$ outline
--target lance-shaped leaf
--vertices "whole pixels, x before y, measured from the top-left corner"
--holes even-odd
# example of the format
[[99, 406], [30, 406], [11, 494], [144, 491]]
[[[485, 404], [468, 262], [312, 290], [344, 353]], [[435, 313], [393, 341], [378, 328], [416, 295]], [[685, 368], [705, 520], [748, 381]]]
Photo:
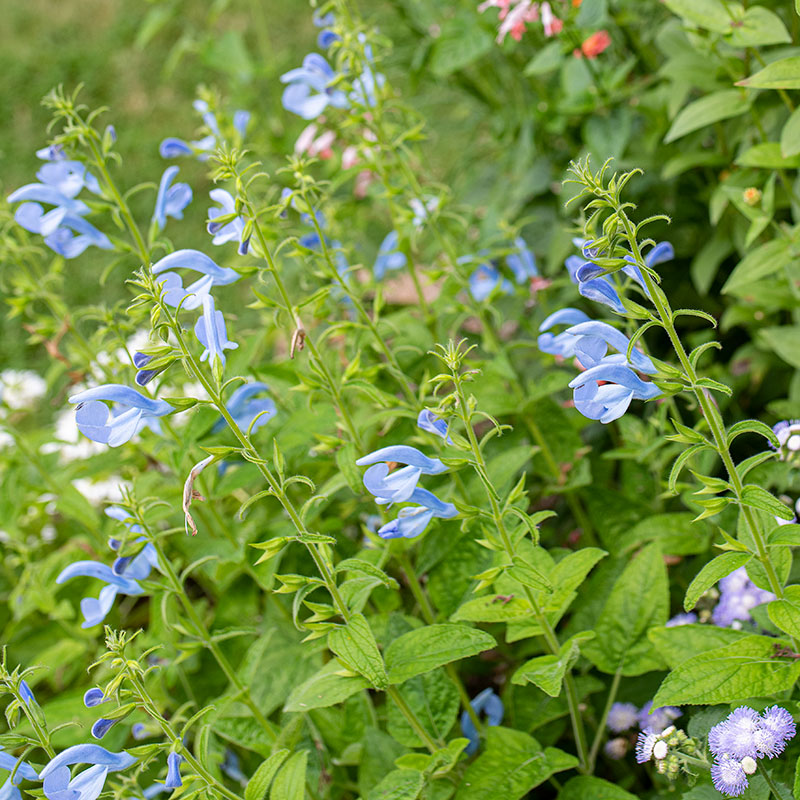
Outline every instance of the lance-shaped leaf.
[[385, 689], [388, 684], [386, 670], [374, 636], [365, 617], [361, 614], [354, 614], [349, 620], [346, 625], [335, 628], [328, 635], [328, 646], [348, 667], [367, 678], [375, 688]]
[[725, 552], [706, 564], [692, 581], [687, 590], [684, 600], [684, 610], [689, 611], [694, 607], [701, 596], [712, 586], [722, 578], [744, 565], [753, 557], [750, 553], [734, 552]]

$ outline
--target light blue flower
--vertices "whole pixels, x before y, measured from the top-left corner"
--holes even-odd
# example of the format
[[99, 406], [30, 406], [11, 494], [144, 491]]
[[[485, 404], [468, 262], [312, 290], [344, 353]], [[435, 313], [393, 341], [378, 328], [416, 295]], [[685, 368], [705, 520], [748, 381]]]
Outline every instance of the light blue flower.
[[[629, 367], [618, 364], [602, 362], [577, 376], [568, 385], [574, 389], [574, 398], [575, 406], [580, 413], [590, 419], [598, 420], [604, 424], [619, 418], [624, 414], [633, 399], [648, 400], [660, 396], [662, 392], [655, 384], [642, 381]], [[605, 385], [599, 385], [597, 381], [603, 381]]]
[[137, 371], [135, 378], [135, 383], [140, 386], [144, 387], [159, 374], [166, 369], [168, 365], [165, 365], [157, 369], [145, 369], [146, 366], [153, 361], [154, 357], [137, 351], [133, 356], [133, 364]]
[[112, 719], [100, 718], [94, 722], [90, 730], [92, 737], [96, 739], [102, 739], [111, 728], [121, 720], [117, 719]]
[[[634, 368], [646, 374], [655, 374], [657, 370], [650, 358], [634, 347], [631, 351], [629, 363], [625, 357], [631, 341], [624, 334], [606, 323], [589, 320], [573, 326], [566, 330], [566, 334], [576, 337], [575, 353], [584, 367], [589, 368], [596, 366], [601, 363], [611, 364], [615, 363], [624, 364], [628, 363]], [[618, 351], [618, 355], [606, 356], [609, 346]]]
[[238, 349], [238, 344], [228, 340], [225, 321], [222, 312], [215, 309], [214, 298], [209, 294], [205, 294], [202, 301], [203, 313], [195, 325], [195, 335], [205, 349], [201, 356], [201, 361], [208, 360], [210, 365], [214, 365], [215, 360], [219, 360], [222, 366], [226, 364], [225, 349]]
[[341, 41], [341, 36], [328, 29], [335, 24], [335, 15], [331, 12], [322, 15], [317, 9], [313, 15], [312, 19], [315, 26], [324, 29], [319, 32], [317, 41], [319, 48], [326, 49], [332, 44], [337, 41]]
[[209, 135], [200, 140], [189, 142], [188, 143], [181, 139], [174, 137], [167, 137], [160, 143], [159, 152], [162, 158], [169, 159], [184, 156], [194, 156], [201, 161], [205, 161], [209, 159], [216, 146], [216, 139], [213, 135]]
[[[268, 422], [277, 412], [274, 401], [268, 397], [256, 397], [256, 395], [269, 391], [268, 386], [262, 382], [252, 382], [238, 387], [232, 394], [226, 405], [228, 411], [240, 429], [247, 431], [252, 426], [253, 433]], [[220, 418], [212, 428], [212, 432], [218, 432], [226, 427], [225, 419]]]
[[251, 117], [251, 112], [244, 110], [235, 110], [233, 117], [233, 126], [242, 141], [244, 141]]
[[[43, 781], [44, 794], [50, 800], [95, 800], [103, 790], [108, 773], [126, 769], [136, 763], [137, 759], [125, 752], [113, 753], [98, 745], [88, 744], [80, 744], [69, 748], [51, 760], [41, 773], [40, 777]], [[73, 778], [69, 767], [74, 764], [91, 764], [89, 768], [80, 772]]]
[[[499, 726], [502, 722], [504, 715], [504, 707], [500, 698], [491, 688], [487, 688], [477, 695], [470, 703], [477, 715], [485, 714], [487, 725], [492, 726]], [[470, 740], [469, 745], [464, 749], [469, 756], [476, 752], [479, 746], [479, 734], [467, 711], [461, 713], [460, 725], [463, 735]]]
[[[75, 258], [84, 252], [88, 247], [92, 246], [105, 250], [113, 250], [114, 246], [107, 236], [85, 219], [77, 215], [65, 214], [61, 219], [58, 228], [50, 234], [44, 237], [44, 242], [50, 249], [67, 259]], [[38, 204], [25, 204], [27, 207], [24, 212], [29, 221], [43, 210]], [[19, 221], [20, 213], [14, 216]], [[22, 206], [17, 212], [22, 212]]]
[[448, 434], [448, 423], [436, 416], [428, 409], [423, 409], [419, 414], [417, 420], [417, 424], [421, 429], [434, 434], [444, 439], [447, 444], [453, 444], [451, 437]]
[[346, 108], [349, 104], [347, 96], [344, 92], [331, 86], [338, 76], [324, 58], [316, 53], [311, 53], [304, 58], [302, 67], [290, 71], [281, 76], [281, 82], [287, 84], [282, 97], [282, 104], [285, 109], [308, 120], [315, 119], [330, 105], [337, 108]]
[[120, 593], [135, 596], [143, 594], [144, 590], [135, 579], [114, 572], [111, 567], [101, 562], [89, 560], [75, 562], [67, 567], [56, 577], [56, 584], [61, 584], [75, 577], [89, 577], [98, 579], [112, 586]]
[[424, 223], [438, 208], [440, 204], [440, 198], [436, 196], [426, 196], [421, 200], [417, 198], [413, 198], [408, 202], [413, 215], [412, 224], [419, 229]]
[[[240, 274], [231, 269], [219, 267], [212, 259], [200, 251], [189, 249], [183, 249], [174, 252], [159, 260], [153, 267], [153, 274], [161, 276], [159, 280], [164, 289], [164, 302], [176, 308], [181, 303], [181, 307], [189, 310], [198, 308], [202, 303], [203, 298], [213, 286], [227, 285], [239, 280]], [[189, 269], [199, 273], [203, 276], [184, 289], [181, 277], [177, 273], [170, 271], [176, 269]]]
[[540, 351], [565, 358], [569, 358], [575, 355], [575, 349], [578, 342], [576, 338], [565, 331], [556, 335], [548, 332], [552, 327], [563, 324], [574, 325], [591, 320], [583, 311], [572, 308], [565, 308], [557, 311], [547, 317], [539, 326], [540, 335], [537, 340], [537, 345]]
[[202, 99], [195, 99], [192, 103], [194, 109], [201, 114], [203, 121], [208, 129], [217, 137], [221, 138], [219, 126], [216, 116], [210, 108], [208, 102]]
[[171, 166], [164, 171], [161, 179], [155, 205], [154, 213], [152, 218], [160, 231], [166, 227], [166, 220], [168, 216], [178, 219], [183, 219], [183, 211], [192, 199], [192, 191], [189, 185], [185, 183], [172, 184], [179, 171], [179, 167]]
[[[112, 519], [122, 522], [128, 529], [132, 533], [142, 533], [143, 530], [140, 524], [134, 522], [134, 518], [128, 510], [118, 506], [110, 506], [105, 509], [105, 515]], [[116, 547], [110, 542], [111, 548], [115, 550], [119, 548], [119, 543], [116, 539], [111, 541], [117, 541]]]
[[380, 537], [385, 539], [400, 538], [414, 538], [422, 534], [434, 517], [448, 519], [457, 516], [457, 508], [452, 504], [441, 501], [432, 492], [416, 487], [408, 499], [419, 504], [418, 506], [409, 506], [400, 510], [397, 518], [381, 527], [377, 532]]
[[140, 741], [147, 738], [151, 735], [148, 731], [146, 727], [143, 723], [134, 723], [131, 728], [131, 734], [135, 740]]
[[[363, 481], [365, 486], [375, 497], [378, 504], [389, 504], [411, 500], [417, 502], [422, 502], [413, 497], [419, 479], [422, 474], [436, 475], [446, 471], [447, 467], [438, 459], [428, 457], [415, 448], [404, 445], [395, 445], [382, 448], [358, 459], [356, 465], [361, 466], [372, 465], [364, 474]], [[399, 463], [408, 465], [390, 473], [389, 463]]]
[[243, 255], [248, 253], [250, 237], [245, 238], [245, 223], [240, 215], [227, 222], [219, 222], [215, 220], [235, 213], [235, 201], [231, 194], [223, 189], [218, 188], [210, 191], [210, 198], [219, 205], [209, 209], [207, 229], [209, 233], [213, 235], [212, 244], [221, 245], [234, 240], [239, 242], [238, 254]]
[[182, 756], [175, 752], [171, 752], [167, 758], [168, 770], [164, 785], [168, 788], [172, 789], [177, 788], [182, 786], [182, 781], [180, 773], [180, 764], [183, 760]]
[[19, 689], [20, 695], [24, 702], [28, 705], [37, 702], [33, 693], [30, 687], [24, 679], [20, 681]]
[[247, 782], [248, 778], [241, 769], [240, 761], [236, 753], [229, 748], [226, 748], [223, 762], [220, 763], [220, 768], [228, 777], [244, 786]]
[[506, 279], [502, 277], [498, 269], [490, 263], [485, 263], [478, 266], [469, 279], [469, 289], [474, 299], [478, 302], [483, 302], [496, 290], [503, 294], [509, 294], [513, 292], [513, 288], [510, 282]]
[[[124, 385], [114, 384], [106, 384], [79, 393], [69, 398], [70, 403], [77, 404], [76, 413], [76, 422], [79, 429], [86, 437], [94, 441], [116, 447], [130, 440], [145, 424], [147, 418], [160, 417], [173, 413], [174, 409], [170, 404], [163, 401], [149, 398]], [[124, 409], [121, 414], [113, 415], [105, 403], [119, 403]]]
[[380, 246], [374, 265], [374, 274], [377, 281], [383, 279], [387, 271], [400, 269], [406, 265], [407, 261], [406, 255], [398, 250], [399, 237], [397, 231], [391, 231], [384, 239]]
[[522, 237], [516, 237], [514, 240], [515, 251], [506, 256], [505, 260], [507, 265], [512, 271], [518, 284], [523, 284], [532, 278], [537, 277], [538, 273], [536, 266], [535, 257]]
[[24, 761], [5, 752], [3, 747], [0, 747], [0, 769], [11, 772], [15, 771], [13, 782], [16, 786], [21, 780], [38, 781], [40, 778], [32, 767]]

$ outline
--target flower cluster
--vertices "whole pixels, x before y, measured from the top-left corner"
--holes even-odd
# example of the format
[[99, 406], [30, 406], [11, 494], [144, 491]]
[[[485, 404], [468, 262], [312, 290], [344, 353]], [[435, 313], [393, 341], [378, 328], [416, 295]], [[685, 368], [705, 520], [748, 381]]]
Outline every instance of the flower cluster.
[[[478, 302], [482, 302], [489, 298], [495, 291], [505, 294], [513, 293], [513, 285], [500, 273], [497, 260], [492, 260], [480, 264], [472, 273], [468, 282], [470, 294]], [[522, 237], [515, 237], [511, 251], [505, 258], [505, 264], [512, 272], [518, 285], [523, 285], [539, 275], [536, 265], [535, 257]], [[475, 256], [463, 256], [458, 259], [458, 263], [463, 264], [475, 263]]]
[[709, 749], [716, 759], [711, 768], [711, 774], [714, 785], [720, 792], [733, 797], [741, 795], [748, 786], [748, 777], [757, 770], [757, 760], [766, 757], [772, 759], [784, 751], [787, 742], [795, 736], [796, 726], [791, 714], [780, 706], [769, 707], [760, 714], [748, 706], [741, 706], [736, 709], [724, 720], [711, 728], [708, 737]]
[[720, 599], [712, 613], [712, 622], [721, 627], [729, 627], [740, 628], [743, 622], [748, 622], [752, 620], [750, 612], [753, 607], [775, 600], [775, 595], [767, 590], [760, 589], [749, 579], [745, 567], [741, 567], [719, 581]]
[[[194, 156], [200, 161], [207, 161], [217, 148], [228, 143], [228, 139], [223, 132], [224, 123], [212, 109], [208, 101], [203, 99], [196, 99], [193, 104], [196, 111], [201, 114], [204, 124], [209, 133], [200, 140], [187, 142], [179, 138], [169, 137], [162, 141], [159, 148], [160, 155], [164, 158], [174, 158], [184, 156]], [[238, 147], [244, 142], [251, 115], [249, 111], [241, 110], [234, 111], [231, 127], [234, 142]]]
[[498, 8], [498, 18], [501, 24], [498, 29], [497, 42], [502, 44], [507, 34], [519, 42], [526, 30], [526, 25], [531, 22], [541, 21], [545, 37], [551, 37], [557, 35], [563, 28], [563, 21], [555, 15], [549, 1], [535, 2], [533, 0], [485, 0], [478, 7], [478, 11], [482, 13], [489, 8]]

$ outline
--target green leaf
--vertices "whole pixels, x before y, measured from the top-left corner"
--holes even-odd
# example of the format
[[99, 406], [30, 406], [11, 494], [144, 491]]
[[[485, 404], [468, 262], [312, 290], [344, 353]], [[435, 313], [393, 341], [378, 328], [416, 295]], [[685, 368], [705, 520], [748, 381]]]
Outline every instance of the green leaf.
[[729, 31], [731, 26], [731, 20], [728, 11], [720, 0], [664, 0], [664, 4], [675, 14], [696, 25], [718, 33], [725, 33]]
[[355, 572], [379, 579], [384, 585], [390, 588], [397, 588], [398, 584], [395, 580], [386, 574], [383, 570], [371, 563], [362, 559], [356, 558], [347, 558], [338, 563], [333, 570], [337, 574], [341, 572]]
[[729, 37], [730, 43], [736, 47], [754, 47], [791, 42], [791, 37], [781, 19], [773, 12], [761, 6], [753, 6], [746, 11], [742, 20], [732, 27]]
[[770, 514], [785, 520], [794, 520], [794, 514], [792, 510], [766, 490], [757, 485], [749, 484], [744, 487], [741, 494], [741, 501], [746, 505], [757, 508]]
[[441, 24], [441, 31], [432, 48], [429, 62], [432, 73], [439, 78], [448, 76], [474, 62], [492, 49], [494, 45], [493, 37], [482, 25], [475, 14], [465, 13], [454, 17]]
[[646, 542], [659, 541], [663, 553], [674, 555], [686, 555], [705, 552], [708, 548], [710, 533], [707, 525], [694, 523], [692, 514], [684, 512], [653, 515], [640, 521], [618, 539], [615, 544], [615, 553], [626, 553]]
[[764, 340], [767, 346], [771, 349], [782, 359], [797, 369], [800, 369], [800, 326], [789, 325], [759, 329], [757, 338]]
[[800, 56], [793, 56], [772, 62], [763, 69], [736, 84], [747, 88], [762, 89], [800, 89]]
[[344, 701], [351, 696], [371, 686], [370, 681], [360, 675], [355, 675], [334, 658], [327, 663], [316, 673], [292, 690], [283, 709], [286, 712], [303, 712], [315, 708], [328, 707]]
[[616, 785], [600, 778], [588, 776], [577, 776], [570, 779], [560, 790], [557, 800], [639, 800], [636, 796], [628, 792]]
[[722, 288], [722, 293], [736, 293], [743, 288], [757, 281], [772, 275], [781, 270], [792, 261], [791, 247], [784, 238], [778, 238], [760, 246], [746, 255], [737, 265]]
[[544, 781], [555, 772], [572, 768], [578, 765], [577, 759], [555, 748], [543, 750], [534, 738], [523, 732], [497, 726], [486, 728], [487, 740], [486, 749], [467, 767], [454, 800], [518, 800]]
[[700, 654], [681, 663], [664, 679], [653, 701], [654, 708], [667, 705], [732, 703], [754, 697], [769, 697], [792, 687], [800, 674], [800, 662], [787, 662], [774, 658], [776, 639], [763, 636], [748, 636], [738, 642]]
[[305, 781], [308, 751], [303, 750], [294, 753], [284, 765], [273, 782], [270, 794], [270, 800], [304, 800], [305, 794]]
[[751, 167], [769, 169], [793, 169], [800, 166], [800, 156], [785, 158], [781, 153], [781, 148], [779, 142], [764, 142], [752, 146], [736, 159], [736, 164], [743, 167]]
[[800, 608], [797, 604], [786, 599], [780, 599], [770, 602], [767, 606], [767, 610], [770, 621], [778, 628], [789, 635], [795, 637], [800, 636]]
[[507, 570], [509, 575], [514, 579], [526, 586], [537, 589], [541, 589], [552, 590], [553, 586], [549, 578], [536, 569], [528, 560], [519, 555], [514, 555], [513, 560], [513, 566]]
[[530, 76], [545, 74], [558, 68], [563, 61], [562, 48], [560, 42], [554, 41], [541, 48], [533, 58], [527, 65], [523, 71], [523, 75]]
[[[459, 697], [457, 688], [442, 668], [414, 677], [400, 686], [398, 691], [433, 740], [444, 740], [456, 721], [459, 709]], [[387, 730], [397, 742], [412, 748], [422, 747], [424, 744], [394, 701], [390, 699], [387, 703]]]
[[694, 607], [701, 596], [712, 586], [724, 577], [747, 563], [752, 557], [749, 553], [731, 552], [725, 552], [708, 562], [695, 577], [690, 584], [686, 592], [683, 605], [685, 611], [689, 611]]
[[696, 454], [706, 449], [712, 449], [710, 445], [702, 443], [698, 443], [691, 446], [678, 455], [671, 468], [668, 480], [668, 488], [671, 494], [677, 494], [677, 482], [680, 474], [690, 459]]
[[424, 786], [424, 776], [419, 770], [399, 769], [388, 773], [384, 779], [367, 794], [367, 800], [416, 800]]
[[532, 616], [533, 610], [528, 601], [522, 598], [513, 598], [509, 600], [506, 596], [498, 595], [491, 595], [471, 600], [461, 606], [449, 619], [453, 622], [461, 621], [472, 622], [504, 622]]
[[365, 617], [361, 614], [353, 614], [346, 625], [333, 629], [328, 635], [328, 646], [340, 658], [343, 663], [369, 680], [374, 687], [384, 689], [389, 685], [385, 667], [374, 636]]
[[580, 27], [595, 30], [600, 27], [605, 23], [607, 14], [607, 0], [583, 0], [576, 21], [576, 25]]
[[272, 754], [261, 764], [253, 775], [249, 780], [245, 789], [244, 800], [263, 800], [270, 785], [277, 771], [289, 755], [290, 751], [287, 749], [281, 749]]
[[771, 531], [767, 537], [767, 544], [771, 546], [777, 545], [800, 546], [800, 525], [796, 524], [781, 525]]
[[517, 670], [512, 679], [512, 683], [520, 685], [531, 682], [551, 697], [559, 697], [565, 674], [572, 666], [579, 656], [581, 644], [596, 637], [593, 631], [584, 631], [573, 636], [561, 645], [558, 655], [546, 655], [532, 659], [524, 664]]
[[691, 624], [671, 627], [658, 627], [650, 629], [648, 636], [660, 654], [672, 669], [687, 660], [702, 653], [719, 648], [740, 641], [749, 635], [744, 632], [729, 628], [721, 628], [714, 625], [704, 624]]
[[800, 108], [796, 108], [792, 113], [783, 127], [780, 142], [781, 154], [785, 157], [791, 157], [800, 154]]
[[487, 633], [465, 625], [453, 624], [435, 624], [406, 633], [394, 640], [386, 650], [385, 656], [390, 684], [402, 683], [410, 678], [422, 674], [449, 663], [478, 654], [497, 645], [494, 638]]
[[733, 88], [712, 93], [689, 104], [678, 113], [664, 139], [665, 144], [674, 141], [692, 132], [700, 129], [719, 121], [731, 118], [746, 112], [749, 107], [749, 101], [746, 96]]
[[[662, 667], [662, 661], [647, 637], [647, 630], [666, 621], [669, 607], [667, 575], [660, 546], [654, 543], [645, 548], [629, 563], [616, 582], [608, 598], [596, 627], [596, 638], [583, 647], [583, 653], [601, 671], [613, 674], [619, 671], [625, 676], [635, 676]], [[647, 598], [647, 602], [632, 602], [632, 598]]]
[[738, 436], [744, 433], [751, 432], [759, 434], [768, 440], [774, 447], [778, 448], [780, 443], [772, 428], [757, 420], [752, 419], [750, 420], [744, 420], [733, 425], [728, 429], [727, 436], [728, 445]]

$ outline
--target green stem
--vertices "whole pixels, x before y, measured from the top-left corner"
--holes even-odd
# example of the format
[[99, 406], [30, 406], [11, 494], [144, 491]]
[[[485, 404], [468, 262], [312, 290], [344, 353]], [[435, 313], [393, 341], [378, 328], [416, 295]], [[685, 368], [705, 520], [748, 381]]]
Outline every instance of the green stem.
[[781, 793], [764, 766], [759, 763], [758, 767], [761, 774], [763, 776], [776, 800], [780, 800], [784, 797]]
[[622, 676], [621, 669], [618, 669], [613, 678], [609, 691], [604, 709], [593, 740], [589, 755], [589, 771], [593, 772], [600, 746], [605, 734], [605, 730], [606, 724], [610, 710], [616, 698]]

